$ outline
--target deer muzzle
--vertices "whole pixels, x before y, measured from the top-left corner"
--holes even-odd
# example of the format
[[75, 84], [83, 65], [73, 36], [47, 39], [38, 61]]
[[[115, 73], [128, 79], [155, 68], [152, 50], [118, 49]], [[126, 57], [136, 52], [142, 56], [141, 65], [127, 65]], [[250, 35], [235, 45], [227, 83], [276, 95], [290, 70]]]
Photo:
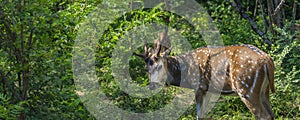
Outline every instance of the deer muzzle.
[[162, 86], [162, 85], [156, 82], [150, 82], [148, 86], [150, 90], [154, 90]]

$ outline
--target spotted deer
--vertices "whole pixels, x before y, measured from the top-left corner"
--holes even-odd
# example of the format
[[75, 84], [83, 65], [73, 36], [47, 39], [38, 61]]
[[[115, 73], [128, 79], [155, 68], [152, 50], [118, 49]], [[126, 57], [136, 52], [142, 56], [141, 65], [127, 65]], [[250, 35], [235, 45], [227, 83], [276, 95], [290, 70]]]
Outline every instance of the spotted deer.
[[[142, 58], [145, 62], [150, 81], [149, 84], [150, 89], [155, 89], [159, 86], [164, 84], [177, 86], [194, 89], [196, 102], [197, 116], [198, 119], [203, 118], [203, 111], [204, 113], [203, 105], [207, 95], [208, 89], [218, 91], [222, 94], [231, 94], [238, 95], [243, 102], [251, 112], [251, 113], [255, 115], [256, 119], [274, 119], [274, 114], [271, 107], [269, 99], [269, 91], [275, 92], [274, 83], [274, 64], [271, 57], [263, 51], [252, 45], [237, 45], [221, 47], [202, 47], [182, 55], [174, 56], [170, 56], [171, 48], [161, 52], [162, 45], [155, 43], [156, 48], [154, 50], [145, 43], [144, 48], [144, 54], [138, 54], [134, 52], [133, 54]], [[183, 79], [187, 76], [194, 76], [189, 79]], [[185, 73], [185, 77], [181, 76]], [[191, 71], [197, 71], [197, 73]]]

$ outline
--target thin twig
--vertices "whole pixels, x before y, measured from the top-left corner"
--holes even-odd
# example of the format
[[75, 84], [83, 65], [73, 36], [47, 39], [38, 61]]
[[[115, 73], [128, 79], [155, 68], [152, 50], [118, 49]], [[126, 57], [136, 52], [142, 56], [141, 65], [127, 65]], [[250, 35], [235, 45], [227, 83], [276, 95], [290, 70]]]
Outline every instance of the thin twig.
[[291, 34], [293, 35], [295, 31], [295, 26], [296, 12], [297, 10], [296, 9], [297, 7], [296, 0], [295, 0], [293, 6], [293, 15], [291, 27]]
[[261, 7], [261, 10], [264, 21], [264, 35], [267, 31], [267, 29], [268, 23], [267, 25], [267, 20], [264, 10], [264, 6], [262, 2], [262, 0], [259, 0], [259, 3]]
[[254, 17], [253, 18], [255, 19], [257, 11], [258, 5], [258, 0], [256, 0], [255, 5], [254, 14], [253, 12], [254, 16], [253, 14]]
[[240, 1], [238, 0], [234, 0], [235, 2], [235, 4], [231, 2], [229, 1], [231, 0], [227, 0], [227, 2], [231, 4], [233, 7], [237, 9], [237, 10], [243, 18], [247, 20], [251, 25], [252, 29], [260, 36], [263, 37], [265, 43], [267, 43], [270, 47], [272, 44], [271, 40], [270, 42], [268, 38], [264, 36], [266, 34], [262, 31], [261, 31], [255, 21], [251, 19], [247, 13], [242, 9], [242, 5]]
[[273, 16], [275, 16], [281, 8], [285, 2], [285, 0], [281, 0], [281, 1], [274, 11]]

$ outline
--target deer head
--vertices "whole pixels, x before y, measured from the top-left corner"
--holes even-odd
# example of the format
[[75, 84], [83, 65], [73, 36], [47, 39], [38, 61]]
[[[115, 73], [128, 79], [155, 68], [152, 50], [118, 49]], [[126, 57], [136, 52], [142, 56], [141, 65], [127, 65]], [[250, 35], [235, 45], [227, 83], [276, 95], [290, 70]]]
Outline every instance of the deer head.
[[163, 46], [158, 43], [160, 41], [155, 41], [154, 46], [157, 48], [153, 49], [152, 47], [148, 47], [148, 43], [146, 42], [145, 41], [144, 50], [144, 54], [138, 54], [134, 52], [133, 54], [143, 59], [145, 63], [145, 67], [148, 73], [150, 81], [149, 82], [149, 87], [151, 90], [155, 89], [160, 86], [162, 86], [166, 83], [167, 79], [171, 76], [167, 76], [169, 75], [167, 68], [168, 67], [166, 63], [167, 62], [165, 58], [168, 57], [171, 51], [171, 48], [161, 53], [161, 50]]

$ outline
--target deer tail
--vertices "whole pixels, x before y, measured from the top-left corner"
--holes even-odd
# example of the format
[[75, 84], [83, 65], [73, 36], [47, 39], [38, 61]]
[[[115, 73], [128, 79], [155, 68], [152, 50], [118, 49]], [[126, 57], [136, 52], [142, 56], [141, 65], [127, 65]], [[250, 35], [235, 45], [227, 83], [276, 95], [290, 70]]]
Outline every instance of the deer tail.
[[274, 93], [275, 93], [274, 78], [274, 69], [275, 71], [274, 63], [271, 57], [268, 56], [268, 61], [267, 59], [265, 66], [266, 64], [265, 71], [267, 75], [267, 77], [269, 81], [269, 86], [273, 94]]

